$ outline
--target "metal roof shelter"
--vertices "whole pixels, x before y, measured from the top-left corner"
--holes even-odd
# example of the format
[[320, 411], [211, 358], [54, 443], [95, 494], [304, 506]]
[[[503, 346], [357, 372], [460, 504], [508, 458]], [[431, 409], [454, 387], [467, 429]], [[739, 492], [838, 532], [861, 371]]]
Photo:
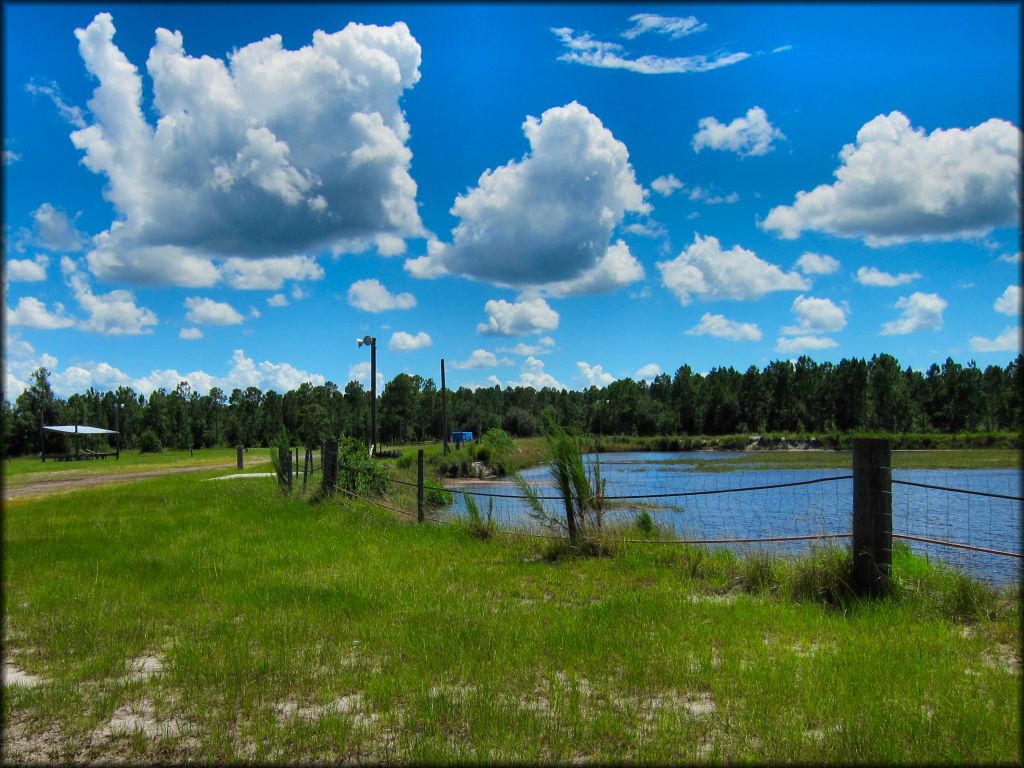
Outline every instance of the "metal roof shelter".
[[[47, 458], [66, 461], [71, 460], [102, 458], [109, 456], [114, 456], [119, 459], [120, 451], [119, 431], [84, 425], [76, 424], [72, 425], [41, 425], [42, 430], [76, 437], [74, 453], [51, 454], [41, 453], [40, 457], [44, 463]], [[118, 435], [117, 447], [115, 452], [98, 452], [86, 449], [79, 450], [77, 438], [81, 436], [94, 436], [96, 435]], [[40, 443], [42, 448], [42, 440], [40, 436]]]
[[43, 429], [48, 431], [67, 434], [93, 435], [104, 434], [117, 434], [117, 430], [111, 430], [95, 427], [83, 425], [60, 425], [48, 426], [44, 425]]

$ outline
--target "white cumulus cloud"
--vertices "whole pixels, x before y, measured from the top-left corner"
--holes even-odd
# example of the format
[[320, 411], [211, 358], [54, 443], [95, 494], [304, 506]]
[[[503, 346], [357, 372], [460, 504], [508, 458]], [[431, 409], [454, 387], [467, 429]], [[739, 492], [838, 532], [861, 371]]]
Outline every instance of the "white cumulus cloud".
[[396, 309], [409, 309], [416, 306], [416, 300], [413, 294], [407, 292], [398, 294], [391, 294], [386, 287], [376, 279], [366, 279], [355, 282], [350, 286], [347, 296], [350, 305], [362, 310], [375, 313]]
[[1022, 343], [1021, 326], [1005, 328], [998, 336], [993, 339], [977, 336], [971, 337], [970, 346], [973, 351], [982, 352], [1020, 352], [1024, 347]]
[[804, 277], [795, 272], [784, 273], [779, 267], [757, 257], [755, 253], [738, 245], [727, 251], [723, 250], [718, 239], [712, 236], [703, 237], [696, 233], [693, 243], [685, 249], [674, 260], [656, 263], [662, 274], [663, 285], [674, 293], [683, 305], [690, 304], [694, 295], [707, 299], [723, 299], [746, 300], [759, 298], [769, 292], [787, 290], [805, 290], [811, 286]]
[[942, 327], [943, 313], [949, 303], [936, 294], [932, 293], [915, 292], [909, 296], [900, 298], [895, 305], [897, 309], [902, 309], [902, 314], [900, 318], [883, 324], [881, 335], [903, 335], [922, 330], [936, 330]]
[[97, 276], [152, 284], [211, 285], [218, 279], [211, 259], [285, 257], [327, 248], [339, 252], [379, 241], [381, 251], [396, 253], [395, 239], [425, 235], [417, 208], [416, 185], [410, 175], [409, 128], [398, 100], [420, 77], [421, 48], [402, 21], [387, 27], [351, 23], [334, 34], [316, 30], [311, 43], [297, 50], [285, 50], [279, 33], [234, 50], [224, 59], [186, 54], [181, 33], [159, 28], [145, 66], [152, 85], [153, 125], [142, 108], [143, 76], [114, 43], [115, 28], [110, 13], [99, 13], [86, 28], [75, 31], [85, 68], [99, 81], [80, 127], [70, 135], [88, 169], [107, 178], [106, 195], [117, 211], [117, 220], [95, 239], [88, 263]]
[[221, 274], [233, 288], [241, 290], [280, 290], [285, 280], [318, 280], [323, 278], [324, 270], [312, 258], [305, 256], [291, 256], [256, 259], [230, 258], [225, 261], [221, 269]]
[[20, 297], [14, 309], [6, 307], [6, 323], [11, 326], [23, 326], [38, 329], [52, 330], [66, 328], [75, 325], [76, 321], [73, 317], [67, 315], [61, 303], [55, 303], [53, 311], [49, 310], [43, 302], [33, 296]]
[[181, 329], [179, 332], [179, 338], [185, 340], [195, 340], [202, 339], [204, 335], [201, 329], [194, 327], [187, 327]]
[[82, 249], [82, 237], [72, 221], [63, 211], [56, 208], [51, 203], [44, 203], [32, 213], [33, 223], [33, 243], [38, 246], [54, 252], [73, 252]]
[[857, 282], [865, 286], [884, 287], [894, 287], [909, 283], [923, 276], [919, 272], [892, 274], [882, 271], [875, 267], [861, 267], [857, 269], [856, 278]]
[[278, 294], [274, 294], [266, 299], [268, 305], [272, 307], [282, 307], [290, 305], [287, 297], [279, 293]]
[[406, 268], [417, 277], [431, 277], [448, 272], [504, 286], [528, 287], [578, 279], [597, 267], [610, 250], [612, 234], [627, 212], [647, 213], [651, 210], [637, 181], [626, 148], [586, 107], [575, 102], [546, 110], [539, 119], [528, 116], [522, 127], [531, 149], [522, 159], [482, 173], [476, 187], [457, 197], [450, 212], [460, 220], [452, 231], [453, 243], [428, 243], [427, 255], [406, 263]]
[[1007, 287], [1003, 294], [995, 301], [994, 306], [995, 311], [1001, 314], [1012, 316], [1018, 316], [1020, 313], [1020, 298], [1021, 290], [1020, 286], [1012, 285]]
[[554, 338], [548, 336], [538, 337], [536, 344], [528, 344], [520, 342], [512, 347], [499, 347], [498, 352], [509, 352], [523, 357], [549, 354], [553, 351], [555, 344]]
[[1020, 129], [1006, 121], [994, 118], [970, 129], [938, 129], [927, 135], [923, 129], [914, 129], [906, 116], [896, 111], [875, 117], [858, 131], [855, 143], [845, 145], [839, 155], [841, 164], [834, 173], [836, 182], [797, 193], [794, 205], [774, 207], [759, 226], [778, 233], [782, 238], [793, 239], [805, 230], [863, 239], [868, 246], [876, 247], [914, 241], [952, 240], [985, 235], [997, 227], [1017, 226], [1020, 214]]
[[773, 141], [785, 138], [784, 134], [768, 120], [766, 112], [761, 107], [755, 106], [748, 110], [744, 116], [735, 118], [728, 124], [721, 123], [713, 116], [701, 118], [698, 122], [698, 130], [691, 141], [695, 152], [699, 152], [705, 147], [715, 150], [734, 152], [742, 157], [765, 155], [773, 149]]
[[488, 315], [488, 322], [477, 324], [477, 332], [485, 335], [516, 336], [530, 333], [555, 330], [559, 323], [559, 314], [549, 306], [543, 298], [533, 297], [517, 302], [510, 302], [503, 300], [489, 300], [485, 305], [485, 311]]
[[796, 263], [796, 267], [806, 275], [826, 275], [834, 273], [840, 268], [840, 262], [832, 256], [814, 253], [815, 252], [804, 252]]
[[602, 365], [591, 365], [584, 361], [578, 361], [576, 365], [582, 375], [588, 386], [604, 387], [611, 383], [615, 380], [612, 375], [604, 371]]
[[499, 365], [511, 365], [512, 361], [506, 358], [498, 359], [494, 353], [481, 348], [473, 350], [469, 358], [464, 361], [453, 361], [450, 366], [457, 369], [488, 368], [496, 367]]
[[783, 328], [782, 334], [795, 336], [822, 333], [827, 333], [841, 330], [847, 325], [846, 311], [826, 298], [807, 297], [800, 295], [793, 301], [792, 310], [798, 321], [797, 325]]
[[413, 351], [429, 347], [432, 343], [430, 336], [425, 332], [419, 332], [413, 335], [403, 331], [398, 331], [392, 335], [388, 345], [389, 350], [401, 352]]
[[531, 387], [537, 390], [547, 387], [562, 390], [567, 388], [545, 370], [544, 362], [530, 355], [524, 362], [518, 380], [506, 382], [508, 387]]
[[676, 191], [683, 189], [684, 185], [675, 175], [670, 173], [670, 174], [657, 177], [651, 183], [651, 188], [657, 193], [665, 197], [669, 197]]
[[825, 349], [837, 347], [838, 343], [833, 339], [828, 337], [809, 335], [802, 336], [779, 338], [775, 346], [776, 351], [783, 353], [796, 353], [804, 351]]
[[708, 335], [733, 341], [755, 341], [762, 339], [762, 333], [756, 323], [746, 323], [731, 320], [720, 314], [704, 313], [698, 325], [686, 331], [687, 335]]
[[14, 282], [37, 282], [46, 280], [46, 272], [49, 262], [49, 257], [39, 253], [34, 259], [14, 259], [5, 261], [5, 272], [8, 280]]
[[243, 316], [228, 303], [218, 302], [211, 299], [199, 297], [189, 297], [184, 300], [184, 305], [188, 310], [186, 317], [191, 323], [210, 325], [232, 325], [241, 324], [244, 320]]
[[641, 380], [649, 382], [662, 373], [662, 369], [660, 365], [656, 363], [650, 363], [637, 370], [635, 374], [635, 379], [639, 381]]

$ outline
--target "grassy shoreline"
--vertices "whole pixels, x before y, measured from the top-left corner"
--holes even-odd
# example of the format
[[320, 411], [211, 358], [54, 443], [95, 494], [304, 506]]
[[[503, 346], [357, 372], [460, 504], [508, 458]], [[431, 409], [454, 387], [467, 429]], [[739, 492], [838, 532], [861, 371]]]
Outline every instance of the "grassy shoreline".
[[5, 653], [38, 684], [7, 688], [3, 704], [6, 757], [58, 761], [171, 761], [613, 762], [1017, 763], [1021, 758], [1019, 594], [995, 593], [908, 556], [897, 560], [898, 597], [877, 603], [830, 603], [821, 596], [836, 556], [826, 553], [800, 567], [767, 558], [744, 560], [695, 548], [622, 546], [610, 557], [546, 559], [546, 542], [501, 536], [483, 542], [457, 524], [417, 526], [366, 504], [281, 497], [272, 481], [202, 483], [197, 476], [179, 476], [19, 503], [6, 510], [4, 535]]

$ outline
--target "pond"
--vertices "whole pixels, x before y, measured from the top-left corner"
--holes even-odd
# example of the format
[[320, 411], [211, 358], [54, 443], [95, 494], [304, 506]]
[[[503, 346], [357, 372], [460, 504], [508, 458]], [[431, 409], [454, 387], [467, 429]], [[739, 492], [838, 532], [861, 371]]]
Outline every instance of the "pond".
[[[729, 469], [728, 464], [745, 454], [708, 452], [688, 453], [633, 452], [584, 456], [589, 469], [597, 457], [611, 507], [605, 514], [606, 522], [632, 522], [645, 510], [662, 529], [689, 540], [736, 540], [850, 533], [852, 522], [852, 482], [850, 469], [801, 469], [797, 470]], [[893, 531], [897, 533], [1009, 552], [1021, 552], [1021, 502], [1012, 500], [893, 484]], [[539, 529], [515, 483], [483, 481], [458, 486], [450, 512], [465, 515], [464, 491], [472, 493], [483, 516], [490, 512], [501, 527]], [[982, 470], [893, 470], [893, 480], [1020, 497], [1020, 474], [1016, 469]], [[1021, 559], [912, 541], [905, 542], [916, 552], [952, 565], [990, 583], [1004, 585], [1021, 581]], [[541, 496], [547, 513], [564, 520], [564, 508], [546, 467], [535, 467], [520, 473]], [[714, 544], [743, 552], [763, 550], [792, 554], [804, 553], [815, 541]], [[723, 489], [757, 489], [723, 493]], [[849, 539], [835, 539], [841, 546]]]

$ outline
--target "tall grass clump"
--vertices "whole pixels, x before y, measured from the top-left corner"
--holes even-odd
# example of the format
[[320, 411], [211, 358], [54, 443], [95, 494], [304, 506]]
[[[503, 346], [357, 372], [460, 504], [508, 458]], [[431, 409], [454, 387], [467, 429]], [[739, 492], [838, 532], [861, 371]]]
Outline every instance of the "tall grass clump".
[[516, 483], [530, 507], [530, 516], [547, 527], [566, 530], [569, 547], [574, 550], [603, 551], [600, 542], [603, 515], [605, 508], [605, 482], [600, 475], [600, 463], [596, 458], [589, 472], [585, 466], [579, 441], [556, 424], [551, 423], [545, 434], [548, 452], [545, 463], [558, 488], [564, 507], [565, 515], [563, 519], [549, 512], [543, 505], [536, 490], [521, 476], [516, 476]]
[[465, 524], [471, 536], [485, 540], [489, 540], [496, 534], [497, 528], [493, 518], [493, 509], [494, 503], [493, 498], [489, 499], [486, 522], [482, 517], [479, 507], [474, 498], [468, 493], [463, 493], [467, 512]]

